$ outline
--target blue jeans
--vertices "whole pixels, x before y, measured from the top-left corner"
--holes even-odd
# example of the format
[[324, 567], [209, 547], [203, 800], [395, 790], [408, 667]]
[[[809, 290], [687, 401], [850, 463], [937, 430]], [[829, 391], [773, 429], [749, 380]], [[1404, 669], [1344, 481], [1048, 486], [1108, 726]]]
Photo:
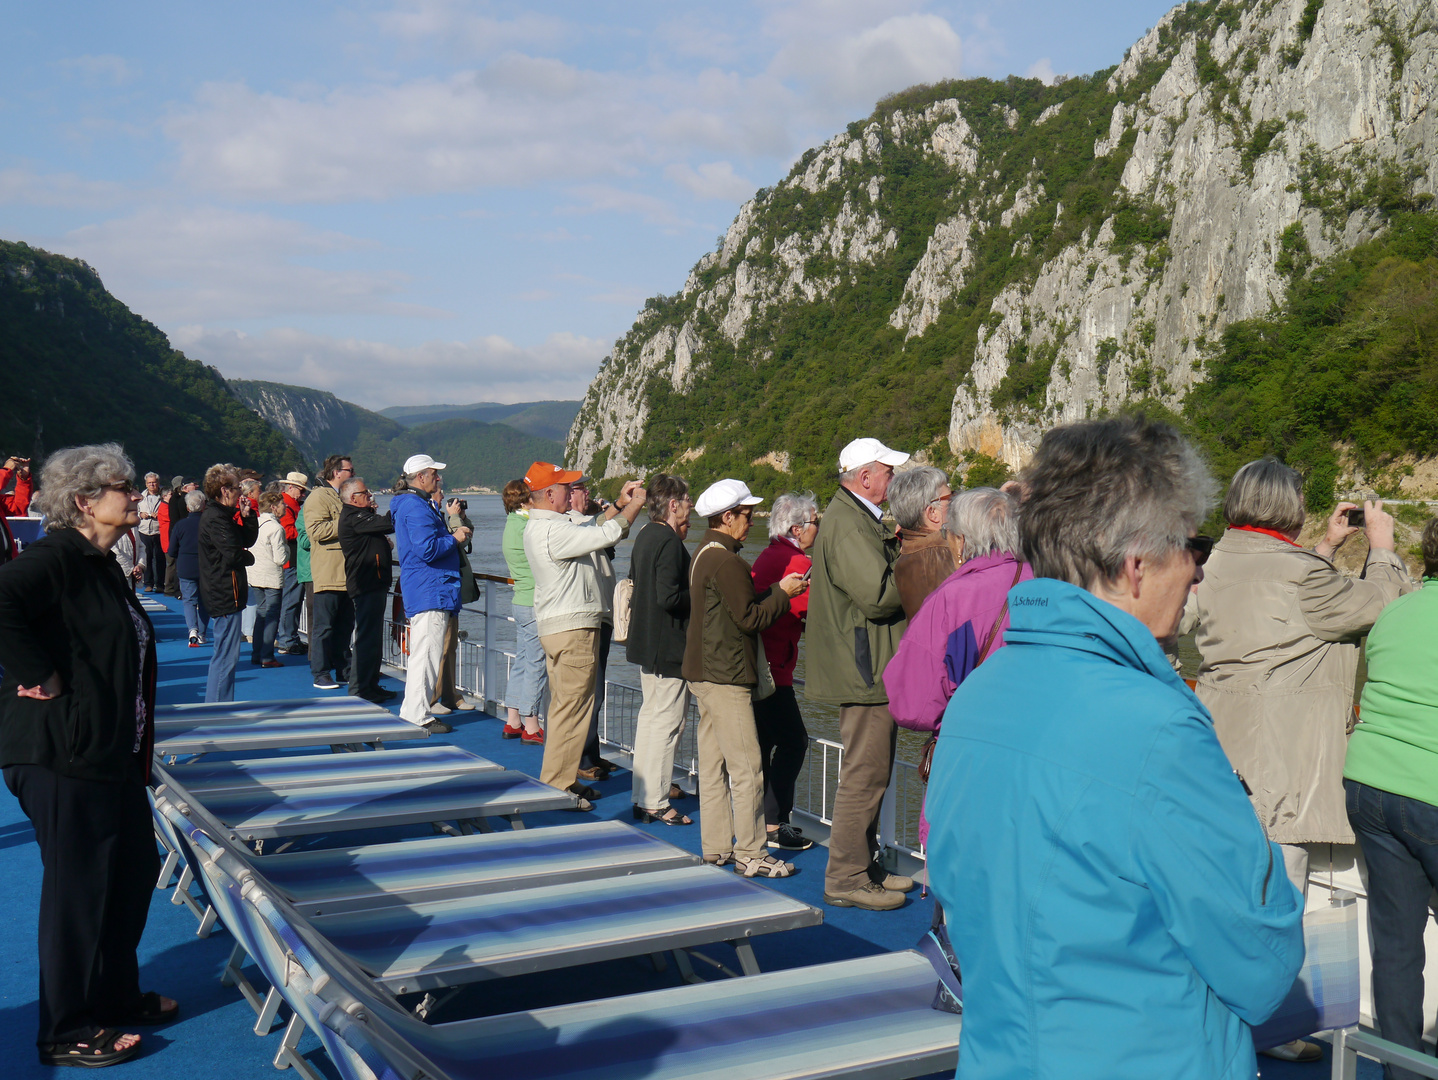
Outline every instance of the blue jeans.
[[257, 615], [258, 600], [254, 588], [250, 587], [247, 600], [247, 605], [242, 613], [242, 635], [253, 637], [255, 622]]
[[542, 697], [548, 683], [545, 654], [539, 640], [533, 607], [514, 604], [512, 610], [516, 631], [516, 656], [510, 671], [510, 678], [506, 689], [505, 704], [518, 710], [521, 716], [539, 716]]
[[256, 664], [274, 660], [276, 632], [277, 632], [281, 590], [276, 588], [250, 587], [250, 595], [257, 603], [246, 610], [255, 612], [252, 634], [251, 662]]
[[296, 648], [301, 644], [298, 633], [298, 624], [302, 594], [302, 589], [298, 580], [296, 568], [292, 565], [283, 570], [283, 583], [281, 595], [279, 620], [276, 644], [278, 648], [287, 650]]
[[234, 689], [235, 673], [242, 640], [241, 630], [243, 611], [217, 617], [213, 620], [214, 640], [214, 650], [208, 671], [205, 703], [234, 701]]
[[199, 593], [197, 579], [179, 578], [180, 590], [183, 601], [186, 623], [189, 633], [204, 638], [209, 635], [209, 617]]
[[[1438, 806], [1344, 779], [1348, 817], [1366, 860], [1375, 1019], [1383, 1038], [1423, 1053], [1424, 931], [1428, 917], [1428, 896], [1438, 885]], [[1389, 1080], [1409, 1080], [1418, 1074], [1386, 1064], [1385, 1075]]]

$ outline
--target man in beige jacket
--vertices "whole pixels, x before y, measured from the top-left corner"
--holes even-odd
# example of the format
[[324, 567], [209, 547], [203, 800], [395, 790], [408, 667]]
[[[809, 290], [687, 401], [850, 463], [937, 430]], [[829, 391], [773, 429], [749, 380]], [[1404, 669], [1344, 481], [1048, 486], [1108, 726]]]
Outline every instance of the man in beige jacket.
[[303, 504], [303, 514], [310, 543], [310, 566], [313, 582], [313, 603], [309, 648], [313, 684], [316, 689], [333, 690], [348, 682], [350, 671], [350, 640], [354, 623], [353, 604], [347, 592], [344, 558], [339, 540], [338, 523], [343, 505], [338, 488], [353, 476], [353, 463], [347, 454], [335, 454], [326, 459], [321, 474], [321, 480]]
[[542, 782], [580, 795], [580, 809], [590, 809], [599, 792], [579, 782], [578, 769], [595, 699], [600, 628], [604, 617], [604, 602], [591, 553], [622, 540], [644, 503], [647, 494], [636, 480], [625, 484], [615, 505], [594, 519], [578, 522], [569, 517], [570, 485], [582, 476], [578, 472], [563, 470], [550, 463], [534, 462], [524, 478], [532, 491], [529, 523], [524, 532], [524, 550], [535, 580], [534, 607], [539, 641], [545, 652], [551, 697], [541, 775]]

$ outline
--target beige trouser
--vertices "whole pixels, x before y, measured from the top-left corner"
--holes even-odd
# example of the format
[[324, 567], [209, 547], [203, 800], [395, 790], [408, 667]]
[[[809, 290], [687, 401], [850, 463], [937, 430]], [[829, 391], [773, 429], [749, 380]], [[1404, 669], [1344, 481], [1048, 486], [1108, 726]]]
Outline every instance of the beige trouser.
[[428, 610], [417, 613], [409, 618], [409, 655], [406, 666], [406, 689], [400, 713], [400, 717], [420, 727], [434, 718], [429, 707], [441, 668], [444, 628], [450, 613], [438, 610]]
[[704, 855], [726, 855], [731, 853], [738, 859], [757, 859], [765, 855], [766, 833], [764, 822], [762, 764], [752, 706], [752, 688], [693, 681], [688, 685], [698, 704], [699, 797], [701, 820], [701, 843]]
[[832, 894], [851, 892], [883, 876], [874, 864], [878, 853], [877, 835], [879, 811], [891, 777], [897, 737], [897, 728], [886, 704], [878, 705], [845, 705], [840, 707], [840, 733], [844, 754], [834, 805], [830, 838], [830, 849], [825, 880], [825, 891]]
[[595, 702], [599, 636], [599, 629], [576, 629], [539, 637], [545, 654], [551, 697], [541, 774], [541, 782], [564, 790], [576, 783], [578, 770]]
[[688, 697], [688, 686], [682, 678], [640, 672], [643, 701], [637, 717], [633, 751], [632, 800], [635, 805], [651, 811], [659, 811], [669, 807], [669, 792], [672, 781], [674, 759], [684, 724]]
[[453, 708], [460, 699], [456, 684], [456, 671], [458, 644], [459, 612], [449, 613], [449, 617], [444, 633], [442, 662], [430, 705], [437, 703]]

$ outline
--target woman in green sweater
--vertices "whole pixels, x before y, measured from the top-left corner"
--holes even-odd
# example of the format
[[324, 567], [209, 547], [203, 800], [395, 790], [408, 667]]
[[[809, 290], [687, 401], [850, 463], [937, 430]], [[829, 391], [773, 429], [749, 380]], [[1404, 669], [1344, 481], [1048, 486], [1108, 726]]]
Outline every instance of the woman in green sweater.
[[528, 503], [530, 491], [526, 483], [521, 479], [510, 481], [502, 491], [503, 504], [507, 514], [502, 542], [502, 548], [510, 576], [514, 581], [511, 603], [516, 632], [516, 655], [511, 669], [506, 692], [507, 720], [502, 735], [506, 738], [519, 738], [526, 743], [544, 745], [544, 733], [539, 724], [538, 716], [547, 681], [545, 655], [539, 642], [534, 613], [534, 578], [524, 550], [523, 537], [528, 521]]
[[[1374, 1013], [1384, 1038], [1422, 1052], [1424, 940], [1429, 895], [1438, 885], [1438, 664], [1434, 664], [1434, 646], [1438, 639], [1438, 518], [1427, 523], [1420, 542], [1425, 565], [1423, 588], [1390, 602], [1374, 625], [1367, 642], [1368, 679], [1361, 700], [1361, 716], [1348, 745], [1344, 774], [1348, 816], [1367, 863]], [[1385, 1065], [1388, 1080], [1417, 1075]]]

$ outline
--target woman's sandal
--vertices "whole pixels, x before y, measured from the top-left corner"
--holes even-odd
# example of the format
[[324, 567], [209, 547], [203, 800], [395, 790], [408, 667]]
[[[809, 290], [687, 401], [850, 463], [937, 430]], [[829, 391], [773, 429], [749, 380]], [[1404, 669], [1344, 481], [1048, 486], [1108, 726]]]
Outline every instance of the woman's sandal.
[[593, 801], [602, 798], [602, 793], [595, 789], [589, 786], [577, 782], [569, 786], [568, 791], [584, 799]]
[[795, 864], [784, 862], [768, 855], [750, 859], [735, 858], [735, 872], [747, 878], [759, 877], [772, 878], [782, 878], [790, 876], [795, 872]]
[[656, 822], [671, 826], [690, 825], [694, 822], [689, 817], [680, 813], [674, 807], [669, 807], [662, 813], [651, 811], [636, 805], [633, 809], [634, 819], [642, 823], [651, 823]]
[[671, 802], [684, 799], [690, 797], [689, 793], [676, 784], [671, 783], [668, 797]]
[[43, 1044], [39, 1046], [39, 1059], [41, 1064], [51, 1066], [105, 1067], [125, 1061], [139, 1053], [141, 1044], [138, 1039], [132, 1046], [121, 1049], [116, 1046], [117, 1042], [127, 1034], [116, 1028], [102, 1028], [87, 1040], [67, 1043]]

